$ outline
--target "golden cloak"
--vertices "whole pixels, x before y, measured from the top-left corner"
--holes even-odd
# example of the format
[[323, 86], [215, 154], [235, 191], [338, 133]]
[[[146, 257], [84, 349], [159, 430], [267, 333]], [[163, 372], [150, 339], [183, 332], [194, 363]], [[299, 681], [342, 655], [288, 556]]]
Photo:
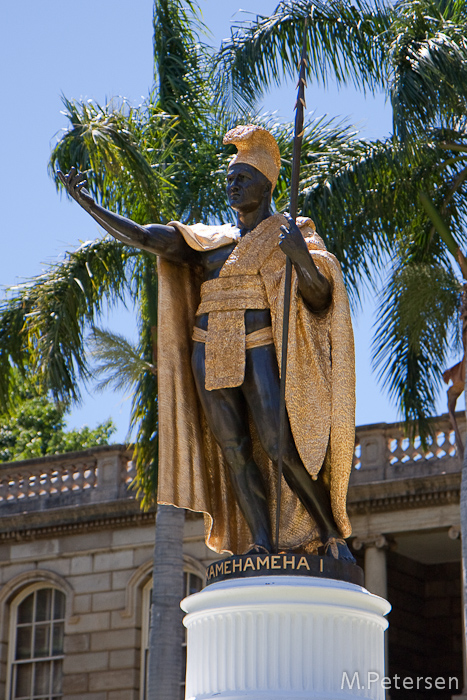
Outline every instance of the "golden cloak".
[[[201, 271], [185, 264], [177, 264], [158, 258], [159, 289], [158, 364], [159, 398], [159, 453], [158, 502], [205, 513], [206, 544], [216, 552], [245, 553], [252, 545], [250, 531], [237, 505], [223, 456], [208, 427], [200, 405], [191, 368], [192, 334], [196, 311], [200, 301]], [[333, 255], [327, 252], [310, 219], [300, 219], [299, 224], [315, 264], [332, 284], [332, 303], [323, 315], [310, 312], [298, 291], [296, 275], [293, 271], [290, 318], [286, 391], [286, 406], [295, 443], [301, 458], [310, 475], [316, 477], [323, 466], [325, 482], [329, 488], [333, 514], [343, 538], [352, 534], [346, 510], [346, 498], [354, 448], [355, 432], [355, 382], [353, 337], [348, 301], [339, 264]], [[285, 267], [285, 256], [279, 247], [280, 226], [287, 223], [283, 215], [275, 214], [241, 239], [224, 265], [241, 264], [242, 260], [255, 259], [269, 300], [275, 349], [280, 367]], [[282, 490], [280, 548], [315, 552], [320, 543], [317, 528], [296, 495], [285, 485]], [[188, 227], [172, 221], [192, 249], [206, 250], [229, 244], [239, 236], [236, 227]], [[261, 448], [250, 420], [255, 458], [264, 476], [272, 528], [275, 520], [277, 481], [276, 470]]]

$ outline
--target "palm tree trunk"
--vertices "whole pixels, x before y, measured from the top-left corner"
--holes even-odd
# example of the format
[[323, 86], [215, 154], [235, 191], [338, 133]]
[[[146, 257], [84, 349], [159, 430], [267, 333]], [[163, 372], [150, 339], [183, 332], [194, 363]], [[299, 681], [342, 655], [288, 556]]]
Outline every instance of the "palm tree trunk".
[[185, 517], [185, 511], [168, 505], [159, 505], [157, 509], [153, 580], [153, 592], [149, 646], [148, 691], [146, 700], [180, 700], [180, 687], [183, 659], [182, 645], [184, 638], [180, 602], [183, 596], [183, 533]]
[[[463, 448], [463, 453], [459, 451], [459, 457], [463, 457], [460, 496], [460, 519], [461, 541], [461, 558], [462, 614], [463, 636], [462, 640], [463, 662], [463, 685], [462, 696], [467, 696], [467, 450], [466, 439], [464, 435]], [[463, 361], [465, 364], [467, 348], [467, 285], [464, 283], [461, 311], [463, 349], [464, 353]], [[465, 272], [462, 263], [465, 259], [459, 248], [458, 252], [459, 262], [463, 276]], [[464, 371], [464, 396], [467, 396], [467, 372]], [[458, 450], [462, 449], [462, 439], [459, 444]], [[467, 404], [466, 406], [466, 418], [467, 416]]]
[[[463, 664], [464, 674], [462, 695], [467, 695], [467, 600], [467, 448], [464, 452], [462, 474], [460, 496], [460, 510], [461, 532], [462, 556], [461, 569], [462, 583], [463, 629]], [[467, 394], [467, 382], [466, 384], [466, 396]]]

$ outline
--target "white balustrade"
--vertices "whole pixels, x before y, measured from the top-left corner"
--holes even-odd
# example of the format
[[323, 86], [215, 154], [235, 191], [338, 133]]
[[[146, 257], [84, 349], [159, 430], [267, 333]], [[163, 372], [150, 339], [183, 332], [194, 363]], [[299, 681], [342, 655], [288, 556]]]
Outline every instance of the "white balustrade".
[[84, 460], [83, 453], [75, 453], [58, 457], [44, 458], [0, 465], [0, 508], [14, 504], [37, 503], [37, 508], [44, 499], [56, 499], [70, 494], [77, 495], [91, 493], [91, 501], [107, 500], [111, 498], [133, 498], [135, 493], [128, 489], [135, 476], [135, 467], [125, 449], [117, 447], [113, 449], [99, 449], [86, 451]]
[[[461, 462], [458, 456], [454, 432], [447, 415], [432, 420], [433, 436], [428, 438], [424, 447], [419, 435], [409, 436], [405, 427], [402, 423], [369, 425], [357, 428], [353, 469], [351, 484], [367, 483], [404, 477], [423, 476], [429, 474], [455, 472], [461, 469]], [[465, 433], [466, 423], [464, 414], [458, 413], [458, 422], [461, 434]]]
[[[131, 486], [137, 473], [128, 453], [121, 445], [114, 448], [98, 448], [81, 453], [41, 458], [14, 463], [0, 464], [0, 509], [10, 503], [40, 502], [44, 498], [60, 497], [68, 494], [83, 495], [93, 492], [92, 501], [135, 497]], [[423, 450], [420, 437], [411, 438], [406, 435], [403, 424], [376, 424], [357, 428], [354, 461], [350, 485], [399, 478], [460, 471], [461, 465], [457, 452], [454, 433], [446, 415], [433, 420], [434, 436]], [[465, 417], [459, 413], [458, 420], [461, 433], [465, 433], [466, 426]]]

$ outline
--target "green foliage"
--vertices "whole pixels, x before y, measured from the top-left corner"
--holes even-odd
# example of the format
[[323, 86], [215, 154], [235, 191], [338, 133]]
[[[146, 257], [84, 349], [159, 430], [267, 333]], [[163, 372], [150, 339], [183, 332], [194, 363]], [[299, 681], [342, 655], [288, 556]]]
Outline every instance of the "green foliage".
[[[177, 138], [173, 130], [178, 118], [167, 115], [151, 97], [137, 108], [130, 107], [124, 100], [118, 101], [112, 100], [104, 107], [90, 101], [71, 101], [64, 97], [65, 114], [71, 125], [52, 151], [49, 169], [54, 178], [58, 169], [67, 173], [72, 166], [87, 174], [89, 191], [105, 207], [123, 214], [131, 213], [133, 220], [140, 223], [169, 220], [176, 200], [176, 193], [173, 178], [177, 168], [172, 156]], [[62, 187], [60, 181], [56, 178], [57, 190]]]
[[97, 391], [103, 391], [111, 387], [119, 391], [132, 390], [142, 374], [149, 372], [155, 375], [157, 372], [155, 364], [142, 359], [139, 347], [132, 343], [122, 335], [98, 328], [94, 328], [90, 339], [91, 353], [97, 360], [93, 367], [93, 375], [102, 377], [95, 386]]
[[11, 296], [4, 299], [0, 305], [0, 408], [4, 411], [8, 409], [12, 390], [15, 386], [13, 374], [15, 368], [38, 384], [42, 393], [50, 392], [55, 400], [68, 405], [70, 401], [79, 401], [78, 379], [88, 379], [90, 375], [84, 348], [84, 329], [99, 317], [106, 302], [111, 305], [123, 299], [127, 283], [126, 275], [131, 268], [133, 253], [113, 240], [106, 239], [85, 243], [76, 251], [68, 254], [64, 261], [51, 266], [46, 273], [26, 283], [10, 289]]
[[154, 76], [159, 106], [168, 113], [180, 117], [178, 131], [188, 135], [194, 135], [198, 121], [203, 121], [208, 103], [209, 87], [205, 79], [210, 50], [200, 39], [200, 35], [206, 33], [207, 29], [201, 21], [197, 4], [191, 0], [157, 0], [154, 4]]
[[32, 388], [26, 390], [24, 384], [20, 383], [19, 398], [9, 414], [3, 414], [0, 419], [0, 462], [16, 461], [81, 450], [101, 445], [108, 445], [110, 437], [116, 430], [111, 419], [93, 429], [85, 426], [78, 430], [65, 430], [65, 408], [51, 401]]
[[393, 111], [395, 133], [404, 140], [411, 135], [442, 126], [458, 129], [461, 123], [464, 128], [467, 103], [467, 41], [466, 37], [467, 7], [463, 0], [401, 0], [396, 5], [390, 32], [389, 60], [392, 69], [391, 100]]
[[374, 342], [375, 352], [375, 365], [379, 370], [380, 375], [391, 396], [398, 402], [404, 419], [412, 422], [413, 434], [419, 429], [424, 438], [431, 432], [427, 418], [434, 413], [436, 393], [440, 386], [442, 373], [450, 342], [456, 333], [457, 311], [460, 299], [461, 287], [445, 264], [412, 261], [408, 264], [396, 267], [381, 298], [379, 312], [381, 320]]
[[140, 303], [140, 311], [139, 332], [140, 336], [139, 349], [141, 358], [152, 367], [151, 371], [141, 372], [137, 381], [133, 399], [131, 425], [137, 428], [135, 450], [135, 459], [138, 471], [138, 492], [142, 499], [142, 507], [149, 507], [155, 500], [157, 486], [158, 466], [158, 400], [157, 373], [155, 369], [157, 364], [157, 310], [158, 286], [154, 258], [146, 253], [136, 271], [135, 282], [139, 293]]
[[174, 169], [172, 180], [176, 193], [171, 219], [191, 223], [202, 220], [231, 221], [231, 213], [225, 198], [225, 180], [226, 150], [222, 143], [223, 136], [231, 126], [232, 116], [215, 109], [216, 99], [210, 77], [210, 65], [212, 50], [200, 39], [207, 29], [201, 21], [197, 4], [191, 0], [157, 0], [154, 5], [154, 25], [155, 97], [159, 109], [178, 118], [171, 128], [176, 139], [176, 145], [172, 153]]
[[[225, 102], [240, 109], [255, 104], [259, 97], [269, 86], [280, 83], [284, 74], [296, 80], [304, 35], [307, 37], [309, 76], [324, 84], [331, 78], [343, 84], [350, 82], [359, 87], [373, 91], [382, 88], [387, 80], [386, 37], [391, 22], [392, 10], [390, 4], [376, 0], [372, 2], [339, 0], [324, 2], [320, 0], [284, 0], [277, 7], [271, 17], [257, 16], [255, 21], [240, 22], [233, 26], [230, 39], [224, 42], [217, 58], [216, 80]], [[305, 19], [307, 23], [307, 30], [305, 35]]]

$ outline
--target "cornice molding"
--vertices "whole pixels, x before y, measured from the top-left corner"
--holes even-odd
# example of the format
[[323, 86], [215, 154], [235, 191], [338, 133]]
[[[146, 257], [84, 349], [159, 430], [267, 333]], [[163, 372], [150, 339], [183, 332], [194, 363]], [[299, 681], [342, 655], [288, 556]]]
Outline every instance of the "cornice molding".
[[429, 507], [456, 504], [460, 503], [460, 487], [454, 487], [451, 489], [438, 492], [410, 493], [399, 495], [391, 495], [371, 498], [360, 501], [354, 501], [348, 505], [348, 510], [349, 516], [398, 510]]
[[0, 533], [0, 542], [4, 543], [11, 542], [22, 542], [37, 539], [41, 539], [72, 534], [79, 534], [85, 532], [93, 532], [111, 529], [122, 529], [122, 528], [155, 524], [155, 511], [131, 513], [119, 515], [109, 515], [105, 517], [83, 520], [76, 522], [64, 522], [59, 524], [36, 526], [8, 530]]
[[[139, 502], [134, 499], [129, 498], [111, 502], [91, 504], [81, 507], [72, 507], [38, 512], [24, 513], [0, 518], [0, 543], [21, 542], [88, 532], [93, 532], [139, 526], [154, 525], [155, 521], [156, 507], [151, 508], [147, 511], [142, 511]], [[202, 514], [186, 511], [186, 520], [198, 520], [203, 518]]]

